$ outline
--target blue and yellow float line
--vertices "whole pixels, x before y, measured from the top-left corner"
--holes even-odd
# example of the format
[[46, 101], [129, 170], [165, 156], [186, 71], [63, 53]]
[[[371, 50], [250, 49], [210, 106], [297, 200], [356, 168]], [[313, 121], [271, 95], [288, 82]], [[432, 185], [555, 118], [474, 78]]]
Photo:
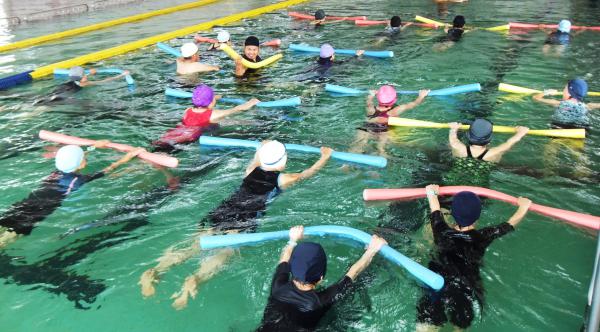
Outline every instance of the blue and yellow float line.
[[164, 41], [192, 34], [198, 31], [207, 30], [217, 25], [225, 25], [233, 22], [278, 10], [308, 1], [309, 0], [288, 0], [274, 4], [235, 14], [199, 24], [135, 41], [117, 46], [48, 65], [29, 71], [13, 75], [0, 79], [0, 90], [4, 90], [20, 84], [28, 83], [35, 79], [38, 79], [53, 74], [54, 69], [59, 68], [68, 68], [83, 65], [87, 63], [98, 61], [129, 52]]

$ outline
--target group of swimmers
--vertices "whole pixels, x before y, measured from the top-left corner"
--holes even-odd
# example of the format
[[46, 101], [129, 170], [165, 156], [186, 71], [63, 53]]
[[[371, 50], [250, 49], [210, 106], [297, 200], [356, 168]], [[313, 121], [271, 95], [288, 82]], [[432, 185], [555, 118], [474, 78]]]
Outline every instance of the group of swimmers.
[[[525, 216], [531, 204], [530, 199], [518, 198], [518, 210], [504, 224], [478, 229], [474, 228], [482, 210], [481, 199], [471, 192], [465, 191], [454, 196], [450, 210], [455, 223], [451, 226], [446, 222], [438, 197], [438, 185], [428, 185], [426, 189], [435, 248], [429, 268], [444, 277], [446, 286], [439, 292], [426, 290], [417, 305], [417, 330], [430, 330], [449, 321], [456, 327], [468, 328], [474, 317], [473, 302], [483, 303], [483, 287], [479, 270], [487, 247], [496, 239], [512, 231]], [[322, 290], [316, 291], [327, 273], [327, 255], [319, 243], [303, 241], [303, 226], [290, 228], [288, 243], [283, 249], [272, 280], [269, 299], [259, 331], [291, 331], [315, 328], [328, 309], [345, 294], [387, 241], [375, 234], [362, 256], [338, 282]], [[288, 157], [285, 146], [277, 141], [263, 141], [246, 170], [240, 187], [202, 220], [199, 235], [256, 231], [258, 224], [256, 219], [265, 212], [268, 203], [278, 194], [300, 181], [314, 176], [330, 159], [333, 149], [321, 147], [321, 156], [310, 168], [298, 173], [285, 173]], [[0, 217], [0, 248], [11, 243], [21, 236], [29, 235], [37, 224], [59, 207], [65, 198], [84, 184], [99, 178], [140, 154], [144, 149], [135, 149], [98, 173], [87, 175], [81, 174], [87, 165], [87, 153], [80, 146], [66, 145], [57, 150], [55, 157], [56, 171], [25, 199], [15, 204]], [[499, 162], [503, 155], [527, 134], [528, 128], [518, 126], [515, 135], [497, 147], [490, 147], [494, 125], [486, 119], [476, 119], [470, 124], [466, 145], [458, 137], [459, 123], [450, 123], [449, 142], [459, 175], [475, 178], [491, 164]], [[214, 109], [220, 97], [209, 85], [201, 84], [194, 89], [190, 108], [186, 109], [176, 134], [168, 133], [152, 144], [156, 148], [172, 147], [179, 144], [192, 142], [223, 119], [256, 106], [258, 99], [252, 99], [241, 105], [225, 110]], [[419, 106], [428, 96], [430, 90], [421, 90], [413, 102], [398, 105], [398, 94], [393, 86], [385, 85], [370, 92], [366, 99], [366, 123], [360, 127], [352, 151], [361, 152], [371, 136], [377, 138], [379, 154], [384, 155], [388, 128], [387, 120]], [[572, 79], [563, 89], [561, 101], [544, 97], [559, 93], [550, 89], [532, 99], [557, 107], [553, 119], [555, 125], [563, 127], [589, 127], [588, 109], [600, 108], [600, 104], [584, 103], [588, 85], [581, 79]], [[203, 259], [198, 270], [186, 279], [181, 289], [174, 297], [173, 307], [180, 309], [187, 305], [189, 297], [196, 297], [198, 284], [211, 278], [233, 253], [232, 248], [213, 252]], [[195, 236], [192, 244], [182, 249], [169, 248], [153, 267], [145, 271], [140, 278], [141, 293], [145, 297], [154, 295], [160, 274], [198, 254], [201, 250]], [[181, 57], [176, 60], [176, 71], [178, 75], [221, 70], [218, 66], [200, 63], [199, 48], [196, 43], [186, 43], [181, 48]], [[69, 81], [54, 91], [46, 101], [60, 100], [66, 91], [76, 91], [84, 87], [116, 79], [129, 72], [101, 81], [92, 81], [82, 67], [74, 67], [69, 70]], [[247, 68], [242, 61], [260, 62], [260, 43], [258, 37], [250, 36], [244, 40], [243, 55], [235, 61], [235, 76], [250, 76], [257, 69]], [[457, 42], [464, 33], [465, 17], [458, 15], [447, 29], [446, 42]], [[327, 65], [334, 61], [335, 51], [330, 44], [322, 44], [317, 64]], [[219, 49], [223, 44], [231, 45], [231, 35], [222, 30], [208, 50]], [[403, 29], [400, 16], [390, 18], [388, 31], [398, 33]], [[317, 10], [312, 25], [321, 25], [336, 21], [325, 21], [325, 12]], [[87, 150], [106, 147], [109, 142], [102, 139]], [[565, 34], [566, 25], [561, 21], [557, 34]], [[550, 37], [563, 40], [567, 37], [561, 35]], [[364, 51], [360, 50], [355, 53], [360, 57]]]

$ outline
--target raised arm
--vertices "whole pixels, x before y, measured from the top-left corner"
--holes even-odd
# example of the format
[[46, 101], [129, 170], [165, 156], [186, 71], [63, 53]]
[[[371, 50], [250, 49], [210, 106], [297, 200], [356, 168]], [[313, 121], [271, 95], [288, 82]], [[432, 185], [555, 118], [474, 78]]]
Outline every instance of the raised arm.
[[504, 143], [496, 147], [492, 148], [486, 156], [485, 160], [489, 161], [498, 162], [502, 158], [503, 154], [508, 151], [526, 135], [529, 130], [530, 129], [526, 127], [518, 126], [516, 129], [516, 133]]
[[458, 138], [458, 131], [462, 124], [455, 122], [451, 122], [453, 123], [449, 123], [450, 128], [449, 135], [449, 142], [452, 152], [453, 157], [463, 157], [463, 158], [467, 156], [467, 152], [466, 147]]
[[545, 96], [554, 95], [558, 94], [558, 91], [553, 89], [547, 89], [549, 90], [544, 90], [544, 92], [542, 93], [536, 94], [532, 97], [535, 101], [543, 103], [549, 105], [557, 107], [560, 103], [560, 101], [554, 99], [544, 98]]
[[241, 56], [236, 59], [235, 60], [235, 75], [239, 77], [243, 76], [247, 70], [247, 68], [243, 65], [242, 58]]
[[[260, 166], [260, 162], [259, 158], [258, 149], [256, 151], [253, 159], [247, 167], [245, 172], [245, 176], [248, 176], [255, 168]], [[264, 141], [260, 144], [262, 145], [269, 141]]]
[[440, 205], [438, 197], [439, 189], [439, 185], [433, 184], [426, 186], [426, 193], [429, 204], [430, 210], [430, 212], [439, 211], [440, 209]]
[[210, 120], [212, 123], [216, 123], [224, 118], [234, 114], [249, 110], [250, 109], [260, 102], [260, 100], [253, 98], [245, 103], [237, 106], [233, 108], [225, 110], [213, 110]]
[[289, 234], [289, 241], [282, 251], [279, 263], [289, 262], [292, 253], [294, 248], [299, 240], [303, 238], [303, 226], [295, 226], [290, 229]]
[[422, 103], [425, 98], [426, 98], [430, 91], [431, 90], [420, 90], [417, 98], [413, 101], [409, 103], [397, 106], [392, 109], [389, 113], [392, 116], [398, 116], [403, 113], [414, 108]]
[[356, 280], [359, 274], [367, 268], [370, 264], [373, 258], [379, 251], [387, 242], [382, 238], [376, 235], [373, 235], [369, 244], [361, 258], [350, 268], [346, 274], [352, 281]]
[[366, 107], [367, 115], [370, 116], [376, 113], [376, 109], [373, 103], [374, 96], [375, 96], [377, 91], [375, 90], [369, 90], [369, 94], [366, 99]]
[[528, 199], [523, 197], [519, 197], [517, 202], [518, 204], [518, 208], [517, 210], [513, 215], [507, 222], [514, 227], [518, 224], [520, 223], [527, 213], [529, 208], [530, 208], [532, 202]]
[[84, 86], [95, 85], [102, 84], [119, 79], [125, 76], [130, 74], [130, 72], [126, 70], [127, 71], [123, 71], [123, 73], [116, 75], [112, 77], [107, 78], [103, 80], [95, 81], [89, 81], [83, 82], [79, 85]]
[[282, 174], [281, 173], [279, 182], [280, 188], [284, 189], [288, 188], [297, 182], [301, 180], [306, 179], [311, 177], [319, 171], [327, 162], [330, 158], [333, 151], [331, 148], [325, 147], [321, 147], [321, 158], [314, 164], [309, 168], [300, 173]]

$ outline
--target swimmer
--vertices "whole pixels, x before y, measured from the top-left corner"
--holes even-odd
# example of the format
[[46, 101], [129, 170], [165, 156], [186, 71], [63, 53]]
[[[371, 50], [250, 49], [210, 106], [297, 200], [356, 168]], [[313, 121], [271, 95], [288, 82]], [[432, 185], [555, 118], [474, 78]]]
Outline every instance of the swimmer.
[[186, 109], [182, 119], [182, 123], [175, 128], [169, 131], [158, 140], [152, 144], [161, 150], [172, 150], [175, 144], [188, 143], [197, 141], [203, 132], [219, 124], [220, 121], [227, 117], [250, 109], [260, 102], [258, 99], [254, 98], [242, 104], [230, 109], [220, 110], [214, 109], [217, 102], [221, 97], [220, 95], [215, 95], [212, 88], [204, 84], [195, 87], [192, 97], [193, 107]]
[[[56, 152], [55, 163], [57, 170], [44, 180], [41, 187], [33, 192], [25, 199], [12, 205], [12, 207], [0, 217], [0, 249], [20, 237], [30, 235], [36, 224], [42, 221], [61, 205], [63, 200], [71, 193], [77, 190], [84, 184], [102, 177], [135, 157], [145, 149], [140, 148], [133, 150], [125, 155], [118, 161], [92, 175], [84, 175], [80, 173], [87, 165], [85, 153], [78, 145], [65, 145]], [[110, 142], [106, 140], [99, 140], [92, 146], [96, 148], [104, 148]]]
[[225, 44], [229, 46], [233, 45], [232, 44], [231, 39], [229, 32], [223, 30], [218, 33], [217, 38], [217, 43], [213, 44], [211, 44], [207, 50], [209, 51], [213, 50], [217, 50], [219, 49], [221, 45]]
[[262, 61], [262, 59], [259, 54], [260, 52], [260, 44], [259, 39], [255, 36], [250, 36], [244, 41], [244, 46], [242, 58], [237, 59], [235, 61], [236, 66], [235, 69], [235, 75], [239, 77], [245, 76], [247, 74], [253, 73], [257, 71], [257, 69], [249, 68], [245, 67], [241, 59], [256, 63]]
[[102, 80], [94, 81], [89, 79], [90, 76], [96, 75], [97, 71], [93, 68], [89, 70], [89, 74], [85, 74], [84, 68], [76, 66], [69, 69], [68, 78], [69, 76], [69, 81], [60, 85], [47, 96], [34, 101], [33, 105], [63, 100], [68, 97], [69, 94], [73, 94], [80, 91], [84, 87], [102, 84], [116, 80], [130, 74], [129, 70], [122, 73]]
[[449, 141], [454, 159], [452, 168], [444, 177], [444, 183], [450, 185], [469, 185], [487, 187], [489, 186], [489, 178], [495, 163], [499, 163], [505, 153], [507, 152], [527, 134], [529, 128], [525, 127], [516, 127], [516, 133], [504, 143], [496, 147], [490, 148], [489, 145], [492, 139], [493, 125], [491, 122], [485, 119], [476, 119], [470, 126], [467, 134], [468, 142], [466, 146], [458, 137], [458, 130], [462, 124], [454, 122], [449, 124], [450, 128], [449, 135]]
[[375, 45], [379, 45], [388, 40], [393, 39], [400, 34], [400, 32], [413, 24], [411, 21], [402, 25], [401, 18], [398, 16], [393, 16], [389, 21], [389, 23], [384, 32], [378, 33], [377, 36], [379, 37], [374, 43]]
[[271, 289], [269, 299], [265, 309], [261, 325], [256, 331], [311, 331], [316, 328], [320, 320], [334, 304], [342, 298], [352, 286], [359, 274], [369, 266], [373, 258], [387, 242], [377, 235], [373, 235], [370, 242], [361, 258], [357, 261], [339, 281], [322, 290], [316, 291], [317, 286], [322, 282], [327, 270], [327, 257], [321, 245], [311, 242], [298, 243], [303, 237], [303, 226], [295, 226], [290, 229], [288, 243], [283, 249], [271, 283]]
[[434, 50], [439, 51], [444, 51], [451, 47], [462, 38], [462, 35], [469, 31], [464, 28], [466, 22], [465, 17], [461, 15], [457, 15], [453, 20], [452, 27], [446, 27], [444, 31], [447, 35], [442, 38], [439, 42], [434, 45]]
[[[320, 52], [319, 57], [317, 60], [317, 67], [309, 69], [312, 71], [317, 71], [319, 74], [319, 76], [324, 76], [331, 67], [335, 64], [339, 64], [346, 63], [349, 59], [334, 62], [335, 58], [335, 50], [331, 45], [326, 43], [320, 47]], [[363, 50], [357, 50], [355, 54], [358, 57], [362, 56], [365, 51]]]
[[176, 72], [180, 75], [185, 75], [195, 73], [214, 71], [220, 70], [220, 67], [201, 63], [199, 63], [198, 46], [193, 43], [186, 43], [182, 45], [180, 50], [182, 57], [177, 58], [177, 67]]
[[569, 81], [562, 91], [562, 101], [543, 97], [547, 96], [561, 94], [556, 90], [552, 89], [546, 90], [542, 93], [533, 95], [533, 99], [538, 102], [556, 107], [555, 111], [552, 118], [552, 126], [559, 128], [588, 128], [590, 125], [589, 110], [600, 109], [600, 103], [585, 103], [584, 99], [588, 91], [588, 86], [585, 80], [577, 78]]
[[465, 329], [470, 326], [475, 315], [473, 306], [477, 304], [481, 308], [484, 303], [484, 290], [480, 270], [487, 247], [496, 239], [513, 231], [525, 216], [531, 204], [530, 199], [519, 197], [517, 201], [518, 209], [508, 221], [495, 226], [490, 226], [480, 229], [475, 229], [475, 224], [480, 217], [482, 205], [478, 196], [472, 192], [464, 191], [457, 194], [453, 197], [451, 214], [456, 224], [451, 226], [447, 224], [441, 211], [438, 197], [439, 185], [427, 185], [426, 191], [430, 209], [430, 221], [435, 244], [435, 252], [429, 264], [429, 269], [441, 275], [445, 279], [444, 287], [438, 293], [428, 289], [418, 302], [417, 309], [417, 322], [416, 331], [437, 331], [448, 321], [457, 328]]
[[[208, 215], [200, 224], [205, 229], [196, 234], [190, 247], [179, 250], [169, 248], [163, 256], [159, 258], [156, 266], [144, 272], [140, 278], [141, 292], [144, 297], [152, 296], [155, 292], [154, 284], [158, 282], [158, 275], [164, 273], [173, 266], [182, 263], [201, 251], [197, 238], [198, 236], [222, 233], [254, 232], [258, 224], [256, 220], [260, 215], [264, 214], [268, 203], [278, 195], [279, 191], [288, 189], [299, 181], [313, 177], [330, 159], [333, 149], [321, 147], [321, 158], [309, 168], [299, 173], [283, 173], [287, 163], [287, 152], [284, 145], [276, 141], [264, 141], [257, 151], [253, 160], [246, 169], [246, 175], [239, 189], [212, 211]], [[173, 295], [174, 300], [173, 307], [177, 309], [183, 309], [187, 304], [189, 296], [196, 297], [198, 283], [208, 280], [219, 270], [233, 253], [232, 249], [218, 250], [214, 255], [204, 259], [196, 273], [186, 278], [181, 291]], [[206, 231], [206, 226], [211, 226], [210, 230]]]
[[[358, 133], [350, 151], [354, 153], [362, 153], [371, 135], [376, 135], [378, 143], [377, 146], [380, 155], [386, 156], [385, 147], [389, 139], [387, 134], [388, 128], [388, 117], [398, 117], [405, 112], [414, 108], [421, 104], [430, 92], [430, 90], [420, 90], [417, 98], [412, 102], [405, 104], [396, 105], [397, 99], [397, 93], [394, 87], [389, 85], [385, 85], [376, 90], [371, 90], [366, 100], [366, 105], [367, 121], [363, 126], [358, 128]], [[376, 95], [378, 103], [375, 107], [373, 100]]]
[[315, 12], [314, 16], [314, 20], [310, 22], [310, 24], [315, 26], [316, 27], [321, 26], [327, 24], [336, 23], [344, 21], [345, 20], [334, 20], [326, 21], [326, 15], [324, 11], [320, 9]]

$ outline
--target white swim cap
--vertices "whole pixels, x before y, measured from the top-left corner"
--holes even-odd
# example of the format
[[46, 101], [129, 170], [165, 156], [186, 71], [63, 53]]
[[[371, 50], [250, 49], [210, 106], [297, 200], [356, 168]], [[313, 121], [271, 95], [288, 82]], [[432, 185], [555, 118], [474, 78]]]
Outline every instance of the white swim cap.
[[84, 159], [84, 152], [80, 146], [74, 145], [67, 145], [62, 147], [57, 151], [55, 159], [55, 165], [58, 170], [65, 173], [69, 173], [75, 171], [80, 166]]
[[230, 40], [230, 36], [229, 32], [225, 31], [220, 31], [217, 36], [217, 40], [221, 43], [224, 43], [229, 41]]
[[571, 29], [571, 22], [568, 20], [563, 19], [563, 20], [560, 21], [558, 25], [558, 30], [564, 33], [569, 33]]
[[194, 43], [186, 43], [182, 45], [180, 49], [183, 57], [188, 58], [192, 56], [198, 52], [198, 46]]
[[277, 141], [271, 141], [259, 147], [258, 153], [260, 164], [262, 169], [267, 170], [277, 170], [282, 168], [287, 162], [287, 155], [285, 146], [281, 143]]
[[84, 75], [84, 70], [83, 68], [79, 66], [74, 66], [76, 67], [71, 67], [69, 70], [69, 78], [72, 80], [77, 80], [75, 81], [81, 80]]

